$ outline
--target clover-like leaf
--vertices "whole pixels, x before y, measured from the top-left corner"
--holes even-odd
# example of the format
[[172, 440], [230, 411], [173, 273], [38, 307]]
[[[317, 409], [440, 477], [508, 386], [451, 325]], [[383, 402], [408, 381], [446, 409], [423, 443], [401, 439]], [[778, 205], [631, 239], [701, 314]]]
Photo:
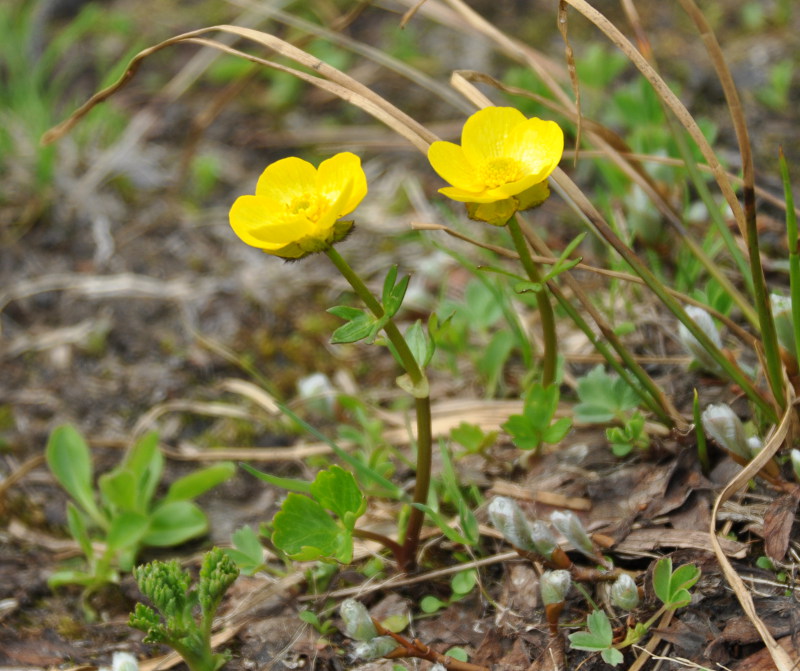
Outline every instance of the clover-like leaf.
[[614, 667], [623, 661], [623, 654], [617, 649], [612, 647], [613, 635], [611, 624], [605, 612], [596, 609], [587, 618], [588, 631], [581, 631], [570, 634], [569, 639], [573, 649], [596, 652], [600, 652], [604, 661]]
[[623, 379], [617, 376], [612, 376], [606, 373], [602, 365], [598, 365], [584, 377], [578, 380], [577, 392], [580, 402], [575, 408], [575, 416], [580, 421], [590, 423], [602, 423], [621, 418], [629, 411], [637, 407], [639, 398], [635, 390]]
[[692, 564], [684, 564], [673, 572], [671, 557], [664, 557], [657, 562], [653, 572], [653, 587], [657, 596], [665, 605], [668, 609], [673, 610], [688, 605], [691, 600], [690, 588], [696, 584], [701, 575], [700, 569]]

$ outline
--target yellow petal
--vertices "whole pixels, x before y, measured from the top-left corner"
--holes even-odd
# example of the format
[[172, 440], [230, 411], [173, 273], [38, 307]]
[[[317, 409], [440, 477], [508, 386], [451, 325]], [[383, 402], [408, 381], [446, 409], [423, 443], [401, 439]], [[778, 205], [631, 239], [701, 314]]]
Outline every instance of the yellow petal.
[[279, 202], [288, 203], [295, 199], [316, 191], [317, 171], [312, 164], [297, 157], [289, 157], [271, 164], [265, 169], [258, 181], [255, 195], [267, 197]]
[[480, 165], [489, 159], [506, 156], [506, 139], [514, 127], [526, 121], [525, 117], [519, 110], [509, 107], [489, 107], [475, 113], [465, 122], [462, 132], [462, 147], [469, 161], [475, 165]]
[[490, 191], [485, 195], [494, 195], [496, 200], [502, 200], [519, 194], [528, 189], [541, 180], [538, 174], [531, 174], [513, 182], [501, 185]]
[[431, 144], [428, 151], [428, 158], [434, 170], [446, 181], [458, 189], [478, 192], [482, 190], [483, 186], [473, 166], [467, 159], [462, 147], [450, 142], [436, 141]]
[[439, 189], [440, 193], [455, 201], [468, 203], [472, 202], [477, 203], [489, 203], [500, 199], [502, 196], [494, 196], [490, 191], [475, 192], [467, 191], [453, 187], [447, 187]]
[[506, 151], [508, 156], [516, 159], [526, 166], [526, 172], [536, 176], [537, 183], [549, 176], [561, 160], [564, 147], [564, 137], [562, 129], [555, 122], [532, 118], [512, 130], [507, 139]]
[[[350, 213], [356, 208], [367, 194], [367, 183], [365, 174], [361, 166], [361, 161], [358, 156], [349, 152], [342, 152], [322, 162], [319, 167], [317, 181], [317, 191], [331, 203], [338, 203], [335, 207], [335, 219]], [[347, 189], [348, 197], [343, 200], [339, 196]]]
[[[352, 195], [354, 184], [352, 179], [343, 184], [341, 190], [337, 193], [333, 194], [336, 198], [320, 215], [319, 219], [313, 224], [312, 235], [322, 240], [331, 241], [333, 236], [334, 223], [345, 213], [352, 211], [356, 207], [346, 210], [347, 205], [353, 202]], [[360, 184], [356, 188], [362, 188]]]
[[274, 217], [270, 216], [271, 199], [248, 195], [237, 198], [230, 210], [229, 218], [231, 226], [238, 237], [246, 244], [266, 250], [278, 248], [283, 245], [311, 232], [311, 224], [304, 218], [289, 218], [280, 214]]

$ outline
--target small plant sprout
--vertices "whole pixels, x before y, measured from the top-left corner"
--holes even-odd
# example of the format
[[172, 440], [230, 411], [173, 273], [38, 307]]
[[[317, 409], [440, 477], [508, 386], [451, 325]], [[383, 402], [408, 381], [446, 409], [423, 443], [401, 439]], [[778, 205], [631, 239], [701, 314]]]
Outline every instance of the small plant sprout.
[[544, 572], [540, 578], [540, 591], [551, 635], [555, 636], [558, 632], [558, 622], [565, 603], [566, 597], [572, 585], [572, 578], [569, 571], [559, 569]]
[[606, 438], [609, 442], [612, 451], [615, 456], [620, 457], [625, 456], [636, 449], [641, 450], [646, 450], [649, 446], [650, 440], [645, 427], [645, 419], [643, 415], [637, 411], [620, 427], [610, 427], [606, 429]]
[[623, 654], [613, 646], [613, 629], [606, 613], [600, 610], [594, 610], [587, 618], [588, 631], [579, 631], [569, 635], [570, 645], [574, 649], [596, 652], [600, 652], [602, 659], [608, 664], [615, 666], [619, 665], [623, 660]]
[[632, 577], [628, 574], [622, 573], [611, 586], [610, 595], [612, 604], [621, 609], [627, 611], [631, 611], [637, 608], [640, 602], [639, 591]]
[[774, 293], [770, 295], [770, 305], [772, 310], [778, 341], [781, 347], [793, 358], [797, 359], [796, 345], [792, 309], [792, 297], [779, 295]]
[[558, 407], [559, 397], [559, 390], [557, 384], [546, 387], [537, 383], [531, 387], [525, 397], [522, 415], [512, 415], [502, 426], [517, 447], [526, 450], [533, 450], [538, 453], [544, 443], [553, 444], [559, 443], [569, 431], [572, 425], [572, 420], [568, 417], [563, 417], [554, 421], [555, 414]]
[[423, 659], [440, 665], [449, 671], [489, 671], [484, 667], [471, 664], [450, 654], [439, 653], [417, 639], [410, 640], [388, 629], [369, 616], [367, 609], [359, 602], [353, 599], [347, 599], [340, 605], [340, 614], [344, 623], [344, 635], [359, 642], [354, 647], [351, 654], [354, 659], [369, 660], [385, 657], [389, 659], [412, 658]]
[[702, 412], [702, 422], [705, 432], [721, 447], [731, 454], [738, 457], [746, 463], [751, 460], [751, 454], [743, 424], [739, 418], [727, 404], [711, 404]]
[[530, 558], [539, 558], [545, 562], [552, 568], [569, 569], [573, 563], [559, 546], [557, 541], [547, 525], [539, 520], [529, 522], [522, 511], [514, 500], [506, 497], [494, 497], [491, 502], [488, 509], [488, 514], [491, 522], [504, 538], [508, 542], [515, 548], [520, 555]]
[[606, 562], [599, 554], [594, 544], [577, 515], [570, 511], [554, 511], [551, 515], [551, 521], [554, 527], [565, 536], [575, 549], [594, 561]]
[[135, 568], [134, 575], [141, 591], [153, 604], [158, 612], [141, 603], [137, 603], [134, 612], [130, 615], [129, 625], [146, 633], [144, 642], [164, 644], [174, 649], [183, 659], [192, 671], [217, 671], [228, 661], [229, 653], [212, 653], [210, 639], [214, 615], [226, 591], [238, 576], [239, 572], [232, 560], [220, 548], [214, 548], [204, 555], [196, 588], [191, 588], [191, 574], [181, 569], [176, 559], [168, 562], [155, 561]]
[[[724, 376], [725, 374], [722, 368], [683, 323], [679, 323], [679, 338], [688, 352], [703, 369], [718, 376]], [[710, 314], [705, 310], [697, 306], [689, 305], [684, 308], [686, 313], [718, 349], [722, 349], [722, 341], [717, 328]]]
[[[58, 481], [74, 500], [67, 503], [67, 518], [69, 529], [86, 557], [87, 568], [79, 570], [61, 570], [51, 575], [48, 581], [51, 587], [67, 584], [84, 585], [84, 607], [88, 617], [94, 616], [87, 598], [106, 583], [118, 581], [118, 570], [130, 571], [141, 548], [149, 546], [164, 547], [177, 545], [205, 533], [209, 527], [207, 517], [192, 499], [230, 478], [236, 469], [232, 463], [226, 462], [200, 469], [173, 482], [162, 499], [154, 500], [163, 469], [163, 457], [158, 447], [158, 439], [155, 433], [148, 434], [135, 443], [115, 468], [99, 477], [95, 486], [90, 450], [83, 438], [71, 425], [57, 427], [51, 434], [45, 453], [48, 466]], [[93, 544], [93, 540], [102, 540], [105, 548], [98, 552]]]

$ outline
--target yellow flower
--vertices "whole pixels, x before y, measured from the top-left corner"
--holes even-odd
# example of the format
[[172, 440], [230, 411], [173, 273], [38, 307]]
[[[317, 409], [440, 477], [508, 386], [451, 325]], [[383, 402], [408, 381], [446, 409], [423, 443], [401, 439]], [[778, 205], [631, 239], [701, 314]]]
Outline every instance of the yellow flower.
[[541, 204], [550, 195], [546, 179], [559, 163], [563, 152], [564, 140], [562, 129], [554, 122], [534, 118], [528, 119], [517, 109], [506, 107], [489, 107], [475, 113], [466, 121], [462, 131], [461, 145], [442, 141], [435, 142], [429, 147], [428, 158], [435, 171], [452, 186], [443, 188], [438, 191], [454, 200], [467, 203], [470, 216], [499, 225], [505, 224], [515, 212]]
[[344, 151], [324, 161], [317, 168], [296, 156], [283, 159], [268, 166], [258, 180], [255, 195], [240, 196], [234, 203], [230, 211], [230, 223], [235, 233], [247, 244], [261, 249], [267, 253], [285, 258], [298, 259], [311, 253], [323, 251], [346, 236], [353, 225], [353, 221], [337, 221], [343, 216], [352, 212], [367, 194], [367, 181], [358, 156]]

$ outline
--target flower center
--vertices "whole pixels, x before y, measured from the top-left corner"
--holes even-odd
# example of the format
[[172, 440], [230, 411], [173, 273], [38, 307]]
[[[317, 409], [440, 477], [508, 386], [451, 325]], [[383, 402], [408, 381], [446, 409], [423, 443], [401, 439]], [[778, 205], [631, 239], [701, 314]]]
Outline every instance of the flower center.
[[305, 193], [292, 199], [288, 204], [287, 208], [290, 213], [296, 215], [301, 215], [311, 221], [318, 221], [321, 217], [323, 211], [327, 208], [328, 204], [327, 200], [315, 193]]
[[480, 172], [481, 180], [489, 189], [493, 189], [505, 184], [517, 181], [524, 176], [524, 172], [523, 165], [516, 159], [504, 157], [489, 160], [481, 166]]

